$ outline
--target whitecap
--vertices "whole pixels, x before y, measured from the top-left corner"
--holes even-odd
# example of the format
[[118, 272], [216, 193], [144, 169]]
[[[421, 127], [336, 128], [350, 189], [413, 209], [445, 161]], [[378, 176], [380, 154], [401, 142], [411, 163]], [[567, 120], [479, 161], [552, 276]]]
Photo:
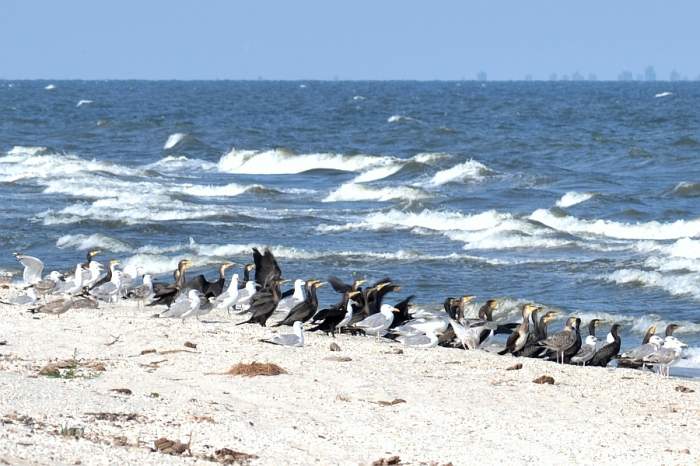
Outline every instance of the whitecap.
[[119, 240], [97, 233], [90, 235], [79, 234], [69, 235], [64, 235], [59, 238], [56, 243], [57, 247], [62, 249], [71, 247], [78, 250], [99, 249], [109, 250], [113, 252], [123, 252], [131, 250], [130, 246]]
[[93, 102], [93, 100], [88, 100], [84, 99], [86, 100], [79, 100], [77, 104], [76, 105], [78, 108], [82, 106], [92, 104]]
[[169, 155], [157, 161], [145, 166], [146, 169], [150, 169], [165, 173], [173, 173], [182, 176], [188, 176], [191, 172], [210, 171], [217, 169], [217, 163], [210, 162], [205, 160], [197, 159], [191, 159], [185, 156], [179, 156]]
[[556, 202], [556, 206], [562, 208], [567, 208], [584, 202], [592, 198], [595, 195], [592, 193], [586, 192], [582, 192], [584, 193], [572, 191], [566, 193]]
[[376, 168], [372, 168], [362, 173], [352, 180], [352, 183], [362, 183], [380, 180], [390, 176], [396, 173], [401, 170], [404, 165], [399, 163], [393, 163], [382, 166]]
[[264, 188], [260, 185], [242, 185], [234, 183], [221, 186], [203, 185], [184, 185], [177, 190], [189, 195], [201, 197], [234, 197], [244, 193], [253, 188]]
[[530, 219], [557, 230], [572, 234], [590, 234], [619, 239], [643, 239], [666, 240], [698, 236], [700, 235], [700, 219], [690, 220], [678, 220], [674, 222], [664, 223], [655, 221], [631, 224], [601, 219], [585, 220], [570, 216], [558, 216], [546, 209], [538, 209], [530, 215]]
[[342, 185], [323, 199], [323, 202], [373, 201], [385, 202], [395, 200], [415, 201], [430, 197], [427, 193], [419, 189], [403, 186], [398, 186], [377, 188], [359, 184], [351, 183], [347, 183]]
[[479, 162], [472, 159], [471, 159], [447, 169], [436, 172], [428, 183], [431, 185], [438, 186], [453, 182], [476, 181], [482, 180], [490, 171], [486, 166]]
[[164, 150], [168, 150], [174, 148], [184, 140], [188, 135], [185, 133], [172, 133], [168, 138], [163, 147]]
[[354, 101], [358, 101], [365, 100], [365, 97], [360, 95], [355, 95], [353, 98]]
[[43, 89], [48, 90], [52, 90], [56, 89], [56, 86], [53, 84], [49, 84]]
[[393, 115], [388, 118], [387, 121], [389, 123], [413, 122], [417, 121], [416, 119], [406, 116], [396, 114], [398, 115]]
[[655, 94], [655, 98], [661, 98], [671, 96], [673, 95], [673, 93], [668, 91], [664, 91], [666, 92], [663, 92]]
[[660, 288], [672, 295], [688, 295], [700, 300], [700, 274], [696, 273], [680, 275], [673, 274], [666, 275], [656, 271], [648, 271], [637, 269], [620, 269], [604, 277], [606, 281], [617, 284], [637, 284], [645, 287]]
[[296, 174], [317, 169], [323, 169], [355, 172], [379, 166], [390, 164], [398, 160], [391, 157], [360, 155], [350, 155], [326, 153], [296, 154], [280, 149], [264, 151], [246, 150], [233, 149], [219, 159], [218, 170], [225, 173], [274, 175], [287, 174]]

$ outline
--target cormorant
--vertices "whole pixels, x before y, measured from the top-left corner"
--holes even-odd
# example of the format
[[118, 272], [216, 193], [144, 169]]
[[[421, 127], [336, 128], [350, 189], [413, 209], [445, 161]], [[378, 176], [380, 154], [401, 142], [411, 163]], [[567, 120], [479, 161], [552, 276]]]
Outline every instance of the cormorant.
[[326, 283], [316, 280], [306, 281], [306, 289], [307, 295], [305, 300], [295, 306], [283, 320], [273, 325], [275, 327], [283, 325], [293, 325], [294, 322], [299, 321], [305, 322], [311, 318], [315, 314], [318, 309], [317, 289]]
[[608, 339], [609, 342], [597, 351], [589, 362], [587, 366], [602, 367], [606, 367], [611, 360], [618, 355], [621, 345], [621, 340], [619, 333], [620, 324], [616, 323], [612, 325]]
[[250, 300], [250, 311], [252, 314], [249, 319], [235, 325], [241, 325], [251, 323], [257, 323], [264, 327], [268, 319], [274, 312], [280, 299], [280, 294], [279, 285], [287, 281], [280, 278], [272, 276], [269, 280], [268, 285], [254, 294]]

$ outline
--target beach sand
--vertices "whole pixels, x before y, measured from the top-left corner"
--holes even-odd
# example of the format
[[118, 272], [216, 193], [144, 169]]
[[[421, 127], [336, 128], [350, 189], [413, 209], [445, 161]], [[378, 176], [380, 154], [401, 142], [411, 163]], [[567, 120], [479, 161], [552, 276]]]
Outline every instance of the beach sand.
[[[562, 366], [542, 361], [442, 348], [419, 350], [372, 338], [307, 334], [305, 348], [282, 348], [258, 341], [273, 334], [273, 329], [253, 325], [233, 326], [244, 318], [222, 314], [207, 315], [205, 322], [152, 318], [161, 308], [138, 309], [133, 303], [70, 311], [61, 316], [30, 314], [25, 307], [0, 305], [0, 379], [0, 464], [209, 464], [216, 451], [225, 448], [257, 456], [249, 462], [255, 465], [364, 464], [398, 455], [403, 464], [672, 464], [700, 464], [700, 382], [676, 378], [665, 379], [640, 371]], [[235, 363], [273, 362], [288, 372], [282, 375], [246, 377], [225, 374]], [[155, 440], [162, 437], [190, 444], [190, 451], [176, 457], [153, 451]], [[60, 378], [38, 374], [48, 363], [75, 358], [78, 364], [60, 370]], [[554, 378], [554, 385], [532, 383], [544, 373]], [[330, 352], [331, 341], [337, 343], [342, 351]], [[518, 362], [524, 366], [519, 370], [505, 370]], [[113, 390], [128, 389], [130, 395]]]

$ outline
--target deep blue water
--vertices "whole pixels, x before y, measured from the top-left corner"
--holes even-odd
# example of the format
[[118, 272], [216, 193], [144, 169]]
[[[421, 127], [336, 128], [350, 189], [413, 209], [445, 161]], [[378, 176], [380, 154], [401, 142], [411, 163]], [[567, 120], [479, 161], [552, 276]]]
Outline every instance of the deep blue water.
[[[636, 344], [648, 323], [681, 322], [680, 337], [692, 344], [688, 365], [700, 365], [700, 129], [700, 83], [422, 82], [57, 82], [21, 81], [0, 83], [0, 269], [17, 270], [13, 250], [42, 257], [49, 269], [70, 269], [91, 246], [104, 248], [103, 260], [114, 256], [157, 273], [169, 272], [180, 257], [191, 257], [206, 271], [223, 258], [245, 263], [252, 245], [271, 246], [288, 278], [363, 275], [371, 279], [391, 275], [422, 307], [438, 306], [445, 296], [471, 292], [480, 298], [504, 297], [507, 309], [520, 300], [531, 300], [590, 318], [597, 315], [608, 319], [601, 335], [612, 320], [623, 322], [625, 346]], [[337, 299], [324, 289], [322, 302]]]

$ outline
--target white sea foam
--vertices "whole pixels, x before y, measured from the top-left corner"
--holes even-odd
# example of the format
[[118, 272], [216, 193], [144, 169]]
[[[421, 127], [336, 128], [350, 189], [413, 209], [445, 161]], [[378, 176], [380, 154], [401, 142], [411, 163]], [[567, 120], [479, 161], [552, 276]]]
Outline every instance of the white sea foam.
[[215, 186], [207, 185], [209, 186], [197, 185], [184, 185], [180, 188], [183, 193], [194, 196], [203, 197], [233, 197], [244, 193], [253, 188], [264, 188], [260, 185], [242, 185], [234, 183], [221, 186]]
[[191, 159], [185, 156], [170, 156], [167, 156], [155, 162], [145, 166], [146, 169], [156, 170], [162, 173], [175, 174], [179, 176], [188, 176], [193, 173], [204, 171], [212, 171], [217, 169], [217, 163], [215, 163], [199, 159]]
[[83, 100], [79, 100], [77, 104], [76, 105], [78, 108], [83, 106], [88, 105], [93, 103], [93, 100], [89, 100], [85, 99]]
[[414, 201], [424, 199], [429, 197], [428, 193], [419, 189], [403, 186], [387, 187], [377, 188], [355, 183], [347, 183], [342, 185], [323, 199], [323, 202], [373, 201], [378, 201], [383, 202], [395, 200]]
[[668, 91], [664, 91], [666, 92], [663, 92], [655, 94], [655, 98], [661, 98], [671, 96], [673, 95], [673, 93]]
[[123, 242], [113, 238], [97, 233], [90, 235], [79, 234], [71, 235], [66, 235], [62, 236], [57, 240], [56, 245], [59, 248], [73, 248], [78, 250], [99, 249], [108, 250], [114, 252], [125, 252], [131, 250], [130, 246]]
[[50, 153], [44, 148], [33, 147], [29, 148], [15, 147], [4, 157], [0, 157], [0, 182], [14, 182], [26, 179], [41, 179], [73, 176], [87, 172], [102, 172], [114, 175], [122, 175], [133, 176], [141, 174], [141, 170], [134, 169], [103, 161], [83, 159], [71, 154], [64, 154]]
[[434, 162], [447, 159], [452, 157], [452, 155], [447, 153], [439, 152], [429, 152], [427, 153], [419, 153], [412, 157], [412, 160], [418, 163], [426, 164], [430, 164]]
[[593, 220], [585, 220], [570, 216], [558, 216], [546, 209], [538, 209], [530, 215], [530, 219], [541, 223], [551, 228], [572, 234], [588, 234], [620, 239], [643, 239], [666, 240], [700, 236], [700, 219], [690, 220], [680, 220], [668, 223], [663, 223], [655, 221], [631, 224], [601, 219]]
[[353, 97], [353, 100], [358, 101], [365, 100], [365, 97], [364, 97], [360, 95], [357, 95]]
[[406, 116], [396, 114], [398, 115], [393, 115], [388, 118], [387, 121], [389, 123], [395, 123], [410, 122], [414, 122], [419, 121], [411, 117]]
[[594, 195], [593, 193], [583, 192], [584, 193], [572, 191], [566, 193], [556, 202], [556, 206], [562, 208], [567, 208], [584, 202], [592, 198]]
[[386, 178], [398, 172], [403, 166], [403, 164], [397, 163], [393, 163], [382, 166], [376, 168], [372, 168], [362, 173], [352, 180], [352, 183], [362, 183], [374, 181]]
[[272, 175], [301, 173], [316, 169], [324, 169], [355, 172], [389, 164], [399, 159], [389, 157], [362, 155], [349, 155], [325, 153], [305, 154], [295, 154], [288, 151], [280, 150], [257, 151], [251, 150], [239, 150], [233, 149], [219, 159], [218, 167], [221, 172], [245, 174], [268, 174]]
[[165, 143], [163, 147], [164, 150], [168, 150], [174, 148], [184, 140], [188, 135], [185, 133], [172, 133], [168, 138]]
[[696, 299], [700, 299], [700, 274], [696, 273], [692, 273], [680, 275], [672, 274], [663, 274], [657, 271], [648, 271], [637, 269], [620, 269], [604, 277], [606, 281], [618, 284], [636, 284], [648, 287], [660, 288], [673, 295], [689, 295]]
[[44, 87], [45, 90], [52, 90], [56, 89], [56, 86], [54, 84], [50, 84]]
[[430, 185], [437, 186], [443, 185], [447, 183], [470, 181], [478, 181], [483, 179], [490, 171], [486, 166], [479, 162], [472, 159], [471, 159], [447, 169], [436, 172], [429, 182]]
[[79, 203], [70, 205], [57, 212], [50, 210], [39, 215], [45, 225], [76, 223], [88, 219], [107, 222], [117, 222], [129, 224], [152, 223], [167, 221], [204, 219], [219, 216], [232, 215], [232, 211], [223, 206], [191, 204], [162, 195], [144, 196], [141, 192], [131, 194], [123, 194], [118, 197], [99, 199], [91, 203]]

